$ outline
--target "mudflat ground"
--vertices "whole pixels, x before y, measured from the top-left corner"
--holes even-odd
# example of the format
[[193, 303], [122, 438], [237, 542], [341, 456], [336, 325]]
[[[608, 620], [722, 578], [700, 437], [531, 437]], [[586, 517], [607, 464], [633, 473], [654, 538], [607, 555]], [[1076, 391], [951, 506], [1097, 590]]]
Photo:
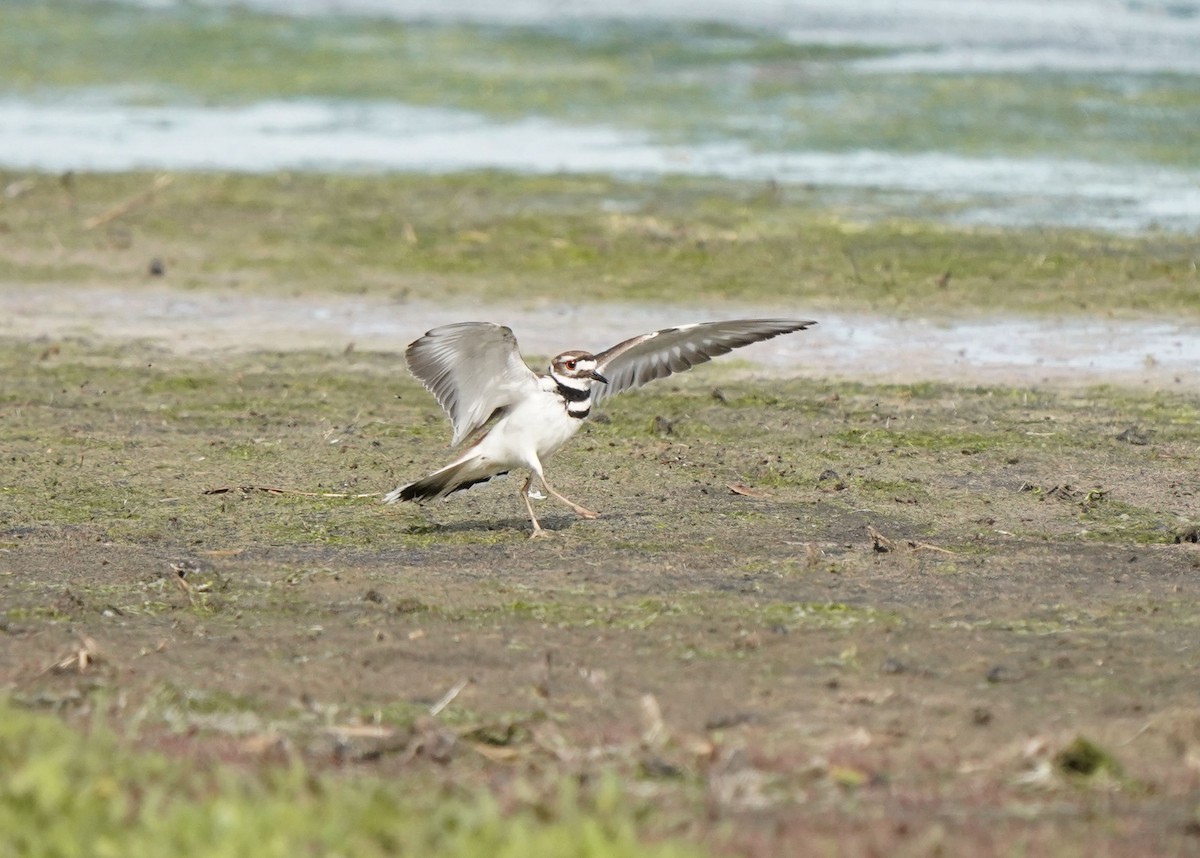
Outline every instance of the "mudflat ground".
[[[721, 361], [612, 400], [548, 469], [561, 491], [602, 513], [591, 522], [544, 502], [538, 511], [552, 538], [530, 541], [515, 479], [424, 508], [380, 506], [380, 494], [445, 462], [448, 428], [434, 401], [402, 370], [401, 351], [257, 347], [181, 351], [159, 341], [92, 334], [44, 337], [31, 328], [0, 341], [0, 683], [10, 711], [54, 712], [73, 727], [119, 733], [120, 747], [247, 779], [300, 764], [321, 784], [377, 783], [460, 801], [489, 797], [507, 817], [561, 824], [567, 784], [581, 812], [621, 821], [597, 855], [660, 848], [734, 854], [1184, 855], [1200, 853], [1200, 554], [1199, 397], [1186, 386], [895, 384], [815, 377]], [[85, 214], [47, 193], [41, 212], [6, 210], [9, 269], [49, 271], [58, 253], [74, 259], [73, 275], [44, 288], [140, 287], [131, 260], [154, 257], [164, 229], [151, 203], [102, 240], [77, 225]], [[181, 296], [201, 289], [221, 246], [200, 226], [193, 246], [181, 235], [166, 268], [194, 271]], [[1188, 277], [1168, 241], [1145, 293], [1163, 314]], [[638, 233], [636, 247], [691, 265], [694, 235]], [[500, 281], [481, 269], [465, 292], [503, 312]], [[13, 231], [37, 223], [57, 240], [17, 251]], [[466, 253], [483, 260], [491, 229], [472, 220]], [[553, 256], [572, 236], [527, 239]], [[600, 256], [567, 275], [570, 286], [605, 264]], [[1067, 271], [1079, 283], [1112, 249]], [[140, 795], [138, 773], [110, 788]]]

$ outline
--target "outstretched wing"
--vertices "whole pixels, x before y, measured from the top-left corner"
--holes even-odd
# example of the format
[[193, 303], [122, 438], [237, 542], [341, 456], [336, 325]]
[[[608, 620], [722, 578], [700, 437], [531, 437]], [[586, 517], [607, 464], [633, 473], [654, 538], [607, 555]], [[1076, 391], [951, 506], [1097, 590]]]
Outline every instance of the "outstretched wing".
[[783, 334], [805, 329], [817, 323], [813, 321], [755, 319], [701, 323], [670, 328], [631, 338], [597, 355], [597, 372], [608, 379], [608, 384], [593, 386], [593, 400], [598, 400], [690, 368], [734, 349]]
[[463, 322], [432, 329], [406, 349], [405, 356], [410, 370], [435, 397], [453, 423], [453, 446], [484, 424], [496, 409], [511, 405], [538, 387], [537, 378], [521, 357], [516, 339], [510, 328], [489, 323]]

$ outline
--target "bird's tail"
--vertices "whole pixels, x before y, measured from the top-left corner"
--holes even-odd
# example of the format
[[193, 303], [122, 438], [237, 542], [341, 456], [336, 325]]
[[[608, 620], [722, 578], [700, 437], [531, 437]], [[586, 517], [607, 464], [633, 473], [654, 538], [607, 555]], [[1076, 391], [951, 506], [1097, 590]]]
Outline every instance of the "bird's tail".
[[395, 489], [384, 496], [383, 502], [390, 504], [399, 501], [407, 501], [422, 502], [444, 498], [450, 494], [470, 487], [506, 473], [497, 471], [487, 463], [476, 456], [462, 458], [439, 470], [421, 479]]

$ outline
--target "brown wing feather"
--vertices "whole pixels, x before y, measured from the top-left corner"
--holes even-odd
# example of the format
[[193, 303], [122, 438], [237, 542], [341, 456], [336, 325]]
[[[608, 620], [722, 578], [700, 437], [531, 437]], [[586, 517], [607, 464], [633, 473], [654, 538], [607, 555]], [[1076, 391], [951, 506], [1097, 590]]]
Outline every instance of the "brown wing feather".
[[670, 328], [638, 336], [618, 344], [597, 355], [597, 371], [608, 379], [609, 384], [593, 387], [593, 399], [598, 400], [690, 368], [741, 347], [815, 325], [814, 321], [751, 319], [702, 323]]

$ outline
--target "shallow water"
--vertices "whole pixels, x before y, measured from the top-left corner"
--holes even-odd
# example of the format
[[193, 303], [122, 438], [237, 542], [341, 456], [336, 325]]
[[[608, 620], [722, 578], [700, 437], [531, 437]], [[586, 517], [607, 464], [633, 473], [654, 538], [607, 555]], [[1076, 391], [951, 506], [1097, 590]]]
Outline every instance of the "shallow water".
[[[850, 0], [510, 0], [504, 3], [481, 3], [476, 0], [207, 0], [207, 6], [247, 6], [279, 13], [308, 15], [369, 14], [408, 20], [462, 20], [525, 24], [554, 20], [601, 19], [720, 21], [739, 25], [773, 28], [790, 34], [794, 39], [839, 44], [872, 44], [913, 48], [913, 57], [943, 53], [959, 61], [938, 63], [938, 68], [986, 68], [990, 58], [1003, 55], [1006, 67], [1021, 62], [1025, 68], [1054, 67], [1200, 71], [1200, 58], [1194, 50], [1200, 37], [1200, 2], [1193, 0], [1007, 0], [1001, 4], [990, 0]], [[172, 6], [171, 0], [147, 0], [145, 6]], [[986, 61], [965, 52], [965, 48], [980, 48]]]
[[[255, 0], [249, 5], [284, 17], [255, 16], [230, 0], [195, 3], [149, 0], [150, 11], [110, 5], [60, 3], [60, 14], [16, 19], [0, 6], [0, 26], [15, 34], [6, 43], [13, 51], [49, 40], [61, 42], [71, 60], [13, 74], [0, 88], [0, 168], [48, 170], [363, 170], [452, 171], [486, 168], [541, 172], [597, 172], [640, 177], [679, 173], [790, 183], [813, 188], [850, 212], [1005, 225], [1066, 225], [1130, 232], [1159, 228], [1190, 233], [1200, 226], [1200, 0], [1068, 0], [1058, 3], [917, 0], [913, 3], [762, 0], [686, 3], [675, 0], [519, 0], [504, 4], [433, 0]], [[256, 44], [244, 67], [212, 58], [241, 38]], [[354, 15], [386, 15], [386, 24]]]
[[[599, 350], [645, 330], [730, 316], [729, 309], [643, 305], [485, 304], [447, 306], [421, 302], [390, 302], [352, 296], [279, 298], [224, 292], [180, 292], [157, 288], [119, 289], [58, 286], [51, 288], [10, 288], [0, 291], [0, 335], [25, 338], [83, 336], [113, 341], [148, 340], [174, 352], [329, 350], [400, 351], [428, 328], [470, 318], [507, 324], [515, 330], [527, 355], [547, 355], [571, 348]], [[1073, 320], [1010, 318], [957, 322], [821, 313], [816, 327], [797, 336], [781, 337], [737, 353], [754, 364], [756, 373], [870, 381], [913, 382], [940, 380], [969, 384], [1064, 385], [1112, 384], [1194, 389], [1200, 381], [1200, 327], [1172, 322]], [[737, 316], [776, 315], [771, 308], [738, 307]], [[572, 330], [587, 332], [580, 338], [563, 333]]]
[[500, 123], [470, 112], [388, 103], [273, 101], [242, 107], [125, 106], [95, 95], [43, 105], [17, 100], [0, 100], [0, 163], [12, 168], [48, 171], [211, 170], [266, 172], [281, 170], [351, 171], [370, 170], [445, 172], [491, 168], [537, 173], [598, 172], [641, 178], [675, 173], [800, 184], [819, 190], [893, 193], [919, 211], [928, 197], [953, 206], [951, 218], [958, 222], [1015, 225], [1046, 223], [1134, 232], [1156, 227], [1181, 231], [1200, 229], [1200, 180], [1188, 171], [1153, 165], [1116, 166], [1069, 160], [971, 157], [942, 152], [902, 153], [871, 150], [840, 152], [760, 152], [740, 142], [661, 145], [644, 133], [592, 126], [571, 125], [535, 118]]
[[[1200, 0], [1006, 0], [1000, 3], [989, 0], [795, 0], [513, 0], [503, 3], [480, 3], [475, 0], [208, 0], [208, 5], [242, 5], [278, 13], [307, 15], [368, 14], [407, 20], [473, 21], [515, 24], [535, 24], [558, 20], [601, 19], [720, 21], [742, 26], [772, 28], [798, 42], [846, 45], [876, 45], [900, 49], [897, 53], [857, 63], [860, 68], [878, 72], [926, 71], [947, 72], [1026, 71], [1042, 69], [1200, 74]], [[171, 5], [170, 0], [148, 0], [147, 6]]]

